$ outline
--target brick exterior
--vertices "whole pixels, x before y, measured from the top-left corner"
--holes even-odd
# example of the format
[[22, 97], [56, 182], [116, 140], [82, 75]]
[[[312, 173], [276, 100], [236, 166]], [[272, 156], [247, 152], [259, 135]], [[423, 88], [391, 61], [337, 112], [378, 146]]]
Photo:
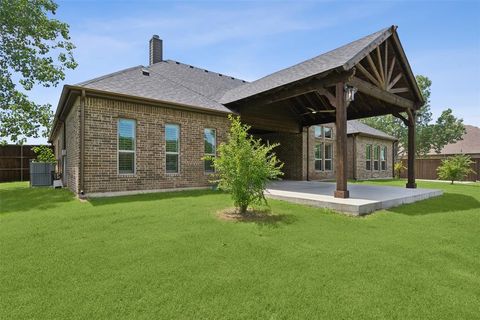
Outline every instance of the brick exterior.
[[[204, 163], [201, 159], [204, 155], [204, 145], [203, 136], [205, 128], [215, 128], [217, 135], [217, 146], [226, 140], [229, 122], [225, 114], [213, 114], [175, 109], [167, 106], [158, 106], [87, 96], [85, 102], [85, 123], [84, 190], [85, 194], [109, 192], [198, 187], [209, 186], [211, 175], [204, 173]], [[299, 134], [285, 133], [256, 134], [265, 141], [281, 143], [275, 151], [280, 160], [285, 163], [283, 178], [289, 180], [314, 180], [335, 179], [335, 125], [327, 124], [332, 129], [333, 139], [315, 138], [313, 127]], [[348, 172], [349, 178], [363, 179], [392, 177], [392, 141], [357, 135], [354, 140], [350, 135], [348, 139]], [[64, 125], [58, 126], [52, 140], [55, 146], [56, 156], [59, 162], [59, 171], [66, 171], [64, 184], [75, 193], [79, 193], [80, 183], [79, 177], [80, 163], [80, 105], [77, 99], [66, 118]], [[136, 173], [130, 175], [118, 174], [117, 125], [120, 118], [132, 119], [136, 120]], [[180, 172], [176, 174], [165, 173], [165, 123], [172, 123], [180, 125]], [[367, 143], [384, 145], [388, 147], [387, 160], [387, 171], [365, 171], [365, 147]], [[315, 171], [314, 148], [316, 142], [332, 143], [333, 147], [332, 171]], [[63, 170], [61, 152], [65, 138], [67, 168]], [[354, 174], [354, 160], [356, 169]], [[63, 135], [65, 125], [65, 137]]]
[[[355, 154], [356, 162], [356, 174], [355, 178], [358, 180], [376, 179], [385, 178], [393, 178], [393, 162], [392, 158], [393, 154], [393, 142], [390, 140], [381, 139], [362, 135], [359, 135], [355, 137], [356, 143], [356, 150]], [[387, 147], [387, 155], [386, 162], [387, 166], [385, 170], [366, 170], [366, 144], [385, 146]], [[372, 152], [372, 161], [373, 159], [373, 150]], [[379, 169], [382, 167], [379, 164]], [[373, 167], [373, 161], [372, 163], [372, 169]]]
[[278, 157], [284, 164], [283, 171], [284, 175], [281, 179], [292, 180], [306, 180], [306, 132], [297, 134], [287, 133], [275, 133], [256, 135], [255, 136], [260, 138], [265, 142], [274, 143], [278, 143], [280, 144], [274, 151]]
[[[79, 182], [80, 160], [80, 115], [79, 100], [77, 99], [62, 125], [58, 127], [57, 131], [53, 136], [53, 141], [56, 151], [55, 153], [57, 161], [57, 171], [62, 172], [64, 185], [77, 194], [79, 191]], [[66, 162], [66, 168], [63, 168], [62, 159], [62, 151], [64, 144], [64, 140], [65, 138]]]
[[[201, 159], [204, 155], [204, 128], [216, 128], [217, 136], [217, 146], [226, 139], [229, 123], [226, 115], [212, 115], [169, 108], [131, 103], [99, 98], [87, 97], [85, 105], [85, 164], [84, 185], [86, 194], [91, 193], [138, 190], [179, 188], [209, 186], [210, 175], [204, 173], [204, 163]], [[124, 175], [118, 174], [117, 165], [117, 124], [119, 118], [136, 119], [136, 173], [132, 175]], [[178, 174], [171, 174], [165, 172], [165, 123], [174, 123], [180, 125], [180, 169]]]

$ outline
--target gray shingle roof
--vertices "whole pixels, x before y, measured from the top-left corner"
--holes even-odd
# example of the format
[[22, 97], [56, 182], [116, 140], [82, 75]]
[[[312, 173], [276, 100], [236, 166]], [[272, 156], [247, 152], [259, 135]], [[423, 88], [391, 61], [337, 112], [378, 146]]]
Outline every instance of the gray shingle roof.
[[[245, 81], [170, 60], [162, 61], [149, 66], [137, 66], [77, 84], [84, 87], [99, 90], [186, 105], [198, 108], [224, 112], [232, 112], [223, 105], [266, 91], [340, 67], [346, 68], [347, 64], [354, 60], [373, 43], [386, 35], [390, 28], [386, 28], [341, 47], [249, 83]], [[149, 70], [150, 76], [144, 76], [141, 69]]]
[[225, 93], [220, 102], [224, 104], [239, 100], [260, 93], [303, 79], [343, 66], [353, 59], [371, 44], [384, 35], [391, 28], [386, 28], [343, 46], [300, 63], [279, 71], [247, 84], [235, 88]]
[[386, 133], [371, 127], [357, 120], [349, 120], [347, 123], [347, 135], [354, 134], [364, 134], [390, 140], [397, 140], [396, 138], [387, 134]]
[[[186, 105], [209, 110], [224, 112], [232, 112], [217, 101], [226, 91], [246, 83], [242, 80], [197, 68], [170, 60], [166, 60], [146, 67], [142, 66], [137, 66], [77, 84], [78, 86], [115, 93], [123, 94]], [[149, 70], [149, 76], [144, 75], [142, 70]]]

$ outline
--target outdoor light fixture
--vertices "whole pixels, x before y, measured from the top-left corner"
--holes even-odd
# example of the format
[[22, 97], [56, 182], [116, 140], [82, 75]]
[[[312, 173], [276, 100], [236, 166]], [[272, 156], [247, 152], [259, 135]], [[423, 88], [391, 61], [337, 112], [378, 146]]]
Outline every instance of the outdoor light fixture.
[[356, 88], [351, 86], [345, 85], [345, 100], [348, 104], [349, 103], [353, 101], [354, 101], [354, 97], [355, 93], [359, 90]]

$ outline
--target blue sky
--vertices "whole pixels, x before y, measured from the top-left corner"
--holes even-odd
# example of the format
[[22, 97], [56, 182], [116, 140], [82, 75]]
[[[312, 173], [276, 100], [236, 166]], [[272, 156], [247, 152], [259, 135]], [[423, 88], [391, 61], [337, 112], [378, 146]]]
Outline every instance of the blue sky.
[[[153, 34], [158, 34], [164, 40], [164, 57], [247, 80], [253, 80], [317, 55], [393, 24], [398, 25], [398, 33], [415, 74], [424, 74], [433, 81], [431, 103], [435, 117], [444, 109], [450, 106], [456, 115], [463, 118], [465, 123], [480, 126], [480, 9], [480, 1], [293, 1], [289, 2], [273, 1], [244, 1], [240, 2], [224, 1], [207, 2], [193, 1], [60, 1], [56, 17], [70, 25], [72, 40], [76, 44], [75, 57], [79, 65], [75, 70], [67, 72], [65, 82], [55, 88], [36, 88], [28, 94], [37, 103], [51, 103], [55, 110], [63, 84], [73, 84], [125, 68], [148, 63], [148, 41]], [[45, 139], [29, 139], [29, 143], [45, 142]]]

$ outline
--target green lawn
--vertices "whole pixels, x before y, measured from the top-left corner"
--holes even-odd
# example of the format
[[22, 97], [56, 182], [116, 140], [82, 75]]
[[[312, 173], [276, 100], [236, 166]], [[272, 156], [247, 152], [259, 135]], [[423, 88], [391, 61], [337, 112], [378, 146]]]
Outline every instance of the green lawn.
[[[273, 222], [230, 222], [218, 220], [214, 212], [231, 205], [228, 195], [212, 191], [202, 191], [141, 195], [79, 202], [68, 191], [41, 188], [29, 189], [25, 183], [0, 183], [0, 319], [337, 319], [471, 319], [480, 317], [480, 185], [454, 185], [420, 182], [419, 187], [442, 188], [446, 193], [441, 197], [376, 213], [363, 218], [355, 218], [279, 201], [271, 201], [272, 211], [281, 217]], [[395, 182], [375, 182], [375, 184], [404, 185], [405, 181]]]

